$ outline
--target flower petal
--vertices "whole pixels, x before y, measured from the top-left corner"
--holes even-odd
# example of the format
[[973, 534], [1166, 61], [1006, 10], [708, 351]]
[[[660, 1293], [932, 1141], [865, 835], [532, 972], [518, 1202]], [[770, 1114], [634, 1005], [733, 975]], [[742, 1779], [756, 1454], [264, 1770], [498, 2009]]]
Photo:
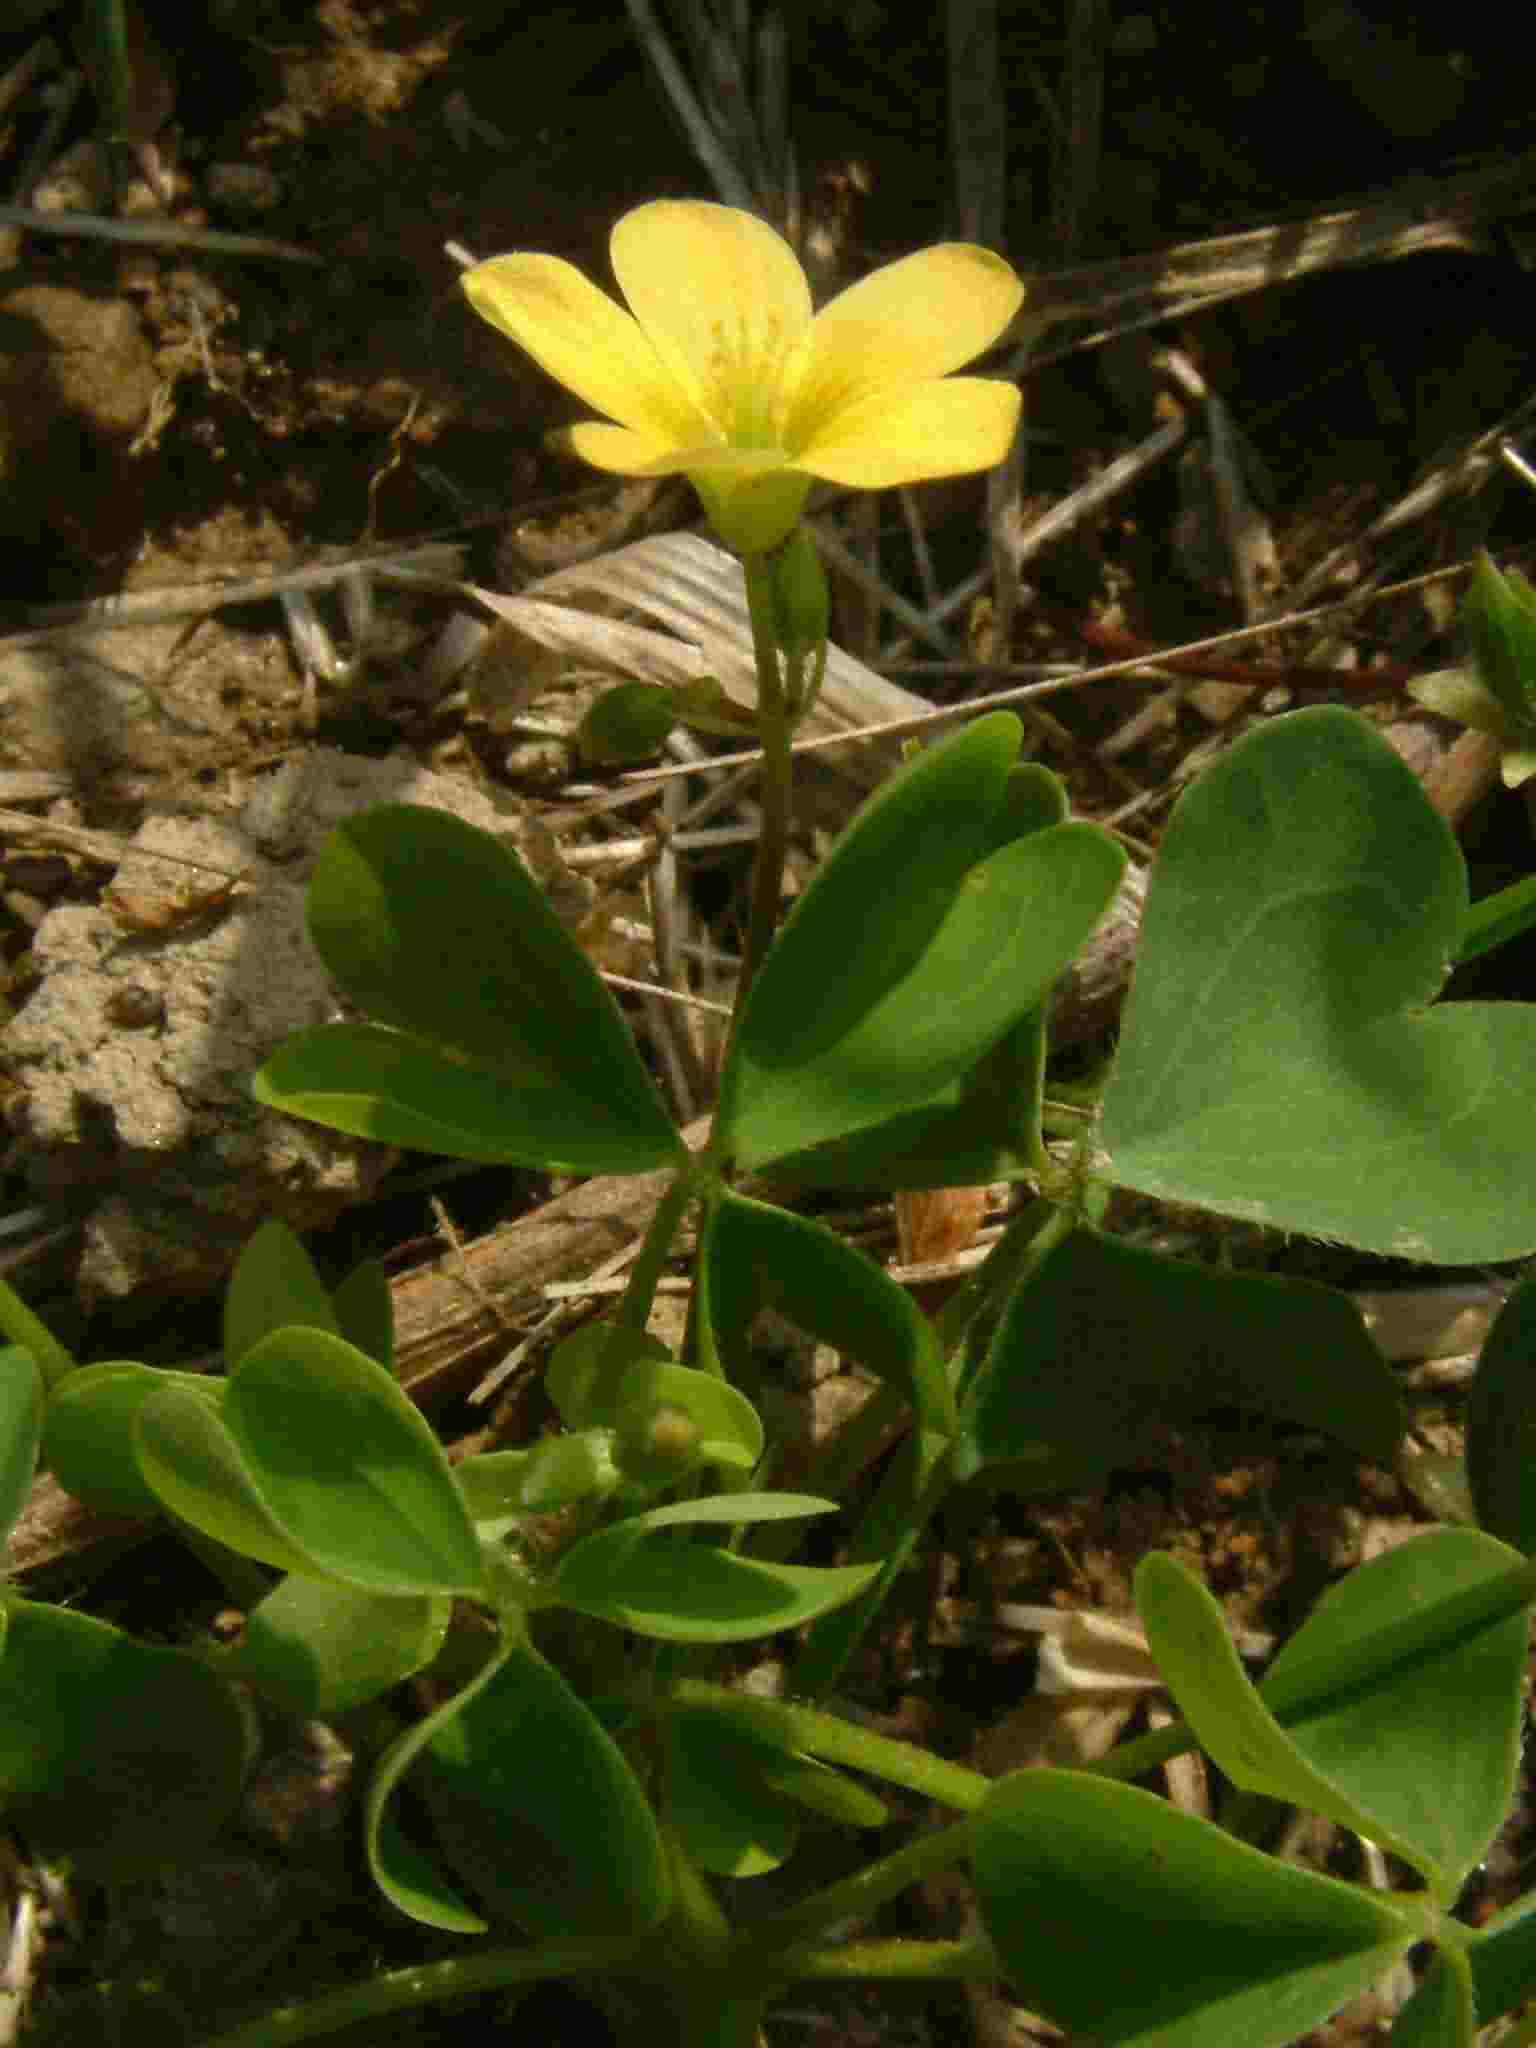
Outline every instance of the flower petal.
[[1006, 456], [1016, 429], [1022, 399], [1017, 387], [999, 380], [953, 377], [871, 394], [840, 410], [822, 434], [795, 455], [795, 466], [825, 480], [857, 488], [875, 489], [991, 468]]
[[938, 378], [968, 361], [996, 341], [1024, 298], [1024, 287], [1009, 265], [991, 251], [972, 244], [935, 245], [885, 266], [846, 289], [817, 314], [807, 339], [783, 438], [796, 454], [831, 427], [838, 412], [881, 388]]
[[741, 445], [760, 445], [777, 440], [777, 419], [785, 369], [811, 326], [811, 299], [806, 279], [788, 243], [753, 214], [709, 202], [661, 200], [635, 208], [617, 222], [610, 241], [614, 273], [640, 327], [661, 362], [725, 438]]
[[715, 473], [725, 485], [771, 473], [789, 472], [782, 452], [775, 449], [736, 449], [712, 440], [687, 446], [659, 443], [648, 435], [603, 422], [579, 422], [561, 431], [557, 438], [582, 459], [596, 467], [618, 474], [645, 475]]
[[488, 259], [467, 270], [460, 281], [473, 308], [586, 403], [660, 446], [692, 443], [710, 436], [709, 425], [658, 357], [632, 317], [567, 261], [537, 253], [514, 253]]
[[647, 434], [604, 422], [581, 421], [549, 437], [595, 467], [611, 473], [632, 476], [678, 473], [682, 466], [678, 445], [659, 441]]

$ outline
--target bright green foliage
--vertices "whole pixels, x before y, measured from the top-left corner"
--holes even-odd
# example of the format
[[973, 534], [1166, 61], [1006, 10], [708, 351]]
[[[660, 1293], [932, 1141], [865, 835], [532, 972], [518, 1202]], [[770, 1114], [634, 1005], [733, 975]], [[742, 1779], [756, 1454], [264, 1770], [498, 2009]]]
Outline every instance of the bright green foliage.
[[677, 1712], [669, 1717], [665, 1730], [668, 1818], [698, 1866], [723, 1877], [748, 1878], [779, 1868], [795, 1848], [801, 1832], [800, 1816], [769, 1785], [764, 1772], [778, 1757], [767, 1745], [752, 1741], [707, 1715]]
[[545, 1372], [545, 1390], [568, 1428], [613, 1427], [617, 1421], [621, 1387], [634, 1364], [670, 1362], [666, 1347], [646, 1333], [599, 1321], [587, 1324], [564, 1339], [554, 1348]]
[[0, 1808], [45, 1857], [67, 1857], [89, 1875], [129, 1882], [165, 1863], [201, 1853], [233, 1811], [251, 1750], [247, 1718], [235, 1689], [186, 1652], [140, 1644], [116, 1628], [64, 1608], [16, 1601], [10, 1603], [0, 1675]]
[[443, 1645], [451, 1606], [445, 1597], [378, 1595], [320, 1579], [291, 1574], [249, 1613], [241, 1641], [219, 1661], [222, 1674], [250, 1682], [260, 1693], [302, 1717], [335, 1717], [371, 1700], [431, 1663]]
[[649, 1803], [620, 1749], [559, 1673], [516, 1631], [471, 1684], [399, 1740], [386, 1755], [369, 1790], [368, 1842], [376, 1876], [395, 1904], [414, 1918], [451, 1931], [480, 1931], [485, 1923], [444, 1887], [431, 1866], [385, 1821], [387, 1804], [409, 1766], [420, 1762], [440, 1831], [457, 1837], [476, 1888], [494, 1909], [509, 1914], [530, 1932], [644, 1930], [665, 1912], [672, 1883]]
[[848, 1777], [808, 1757], [746, 1733], [706, 1707], [672, 1711], [665, 1722], [668, 1816], [699, 1866], [723, 1876], [750, 1877], [780, 1866], [793, 1851], [808, 1812], [840, 1826], [872, 1828], [884, 1825], [889, 1817], [886, 1805]]
[[26, 1503], [36, 1469], [43, 1423], [44, 1391], [41, 1373], [29, 1353], [15, 1346], [0, 1348], [0, 1534], [8, 1533]]
[[1423, 1932], [1423, 1917], [1406, 1905], [1278, 1862], [1140, 1790], [1079, 1774], [1044, 1768], [1019, 1772], [1001, 1781], [974, 1821], [973, 1869], [987, 1927], [1020, 2003], [1113, 2048], [1283, 2048], [1375, 1981]]
[[993, 850], [1018, 742], [1017, 720], [1000, 714], [983, 718], [907, 766], [859, 812], [794, 908], [749, 995], [722, 1080], [718, 1127], [735, 1160], [750, 1168], [855, 1132], [926, 1104], [970, 1069], [1039, 1002], [1109, 903], [1123, 871], [1123, 856], [1105, 833], [1079, 824], [1033, 832]]
[[687, 1469], [697, 1462], [749, 1474], [762, 1455], [765, 1437], [760, 1419], [747, 1398], [723, 1378], [665, 1361], [634, 1363], [620, 1384], [615, 1456], [626, 1473], [633, 1475], [635, 1455], [660, 1452], [668, 1466], [677, 1461], [665, 1459], [665, 1444], [652, 1441], [663, 1417], [679, 1418], [691, 1432]]
[[215, 1407], [193, 1389], [171, 1386], [154, 1390], [135, 1405], [132, 1424], [132, 1450], [149, 1493], [162, 1506], [205, 1535], [239, 1553], [290, 1573], [317, 1574], [321, 1567], [287, 1532], [268, 1501], [255, 1468]]
[[[1369, 1687], [1357, 1687], [1309, 1711], [1285, 1715], [1286, 1733], [1311, 1768], [1347, 1789], [1347, 1796], [1369, 1819], [1365, 1831], [1384, 1844], [1396, 1837], [1402, 1854], [1449, 1905], [1508, 1813], [1517, 1764], [1520, 1726], [1519, 1686], [1526, 1659], [1526, 1618], [1517, 1612], [1490, 1620], [1444, 1647], [1424, 1650]], [[1322, 1665], [1338, 1669], [1400, 1617], [1427, 1615], [1436, 1604], [1502, 1584], [1519, 1556], [1480, 1531], [1444, 1527], [1429, 1531], [1359, 1567], [1325, 1595], [1268, 1669], [1265, 1689], [1283, 1695], [1292, 1675]], [[1299, 1803], [1328, 1808], [1292, 1792]]]
[[[1343, 1579], [1252, 1686], [1209, 1594], [1169, 1557], [1145, 1559], [1136, 1585], [1150, 1644], [1189, 1729], [1135, 1743], [1091, 1772], [1031, 1771], [997, 1783], [814, 1705], [846, 1672], [956, 1482], [1041, 1492], [1094, 1483], [1238, 1412], [1390, 1465], [1404, 1436], [1399, 1388], [1348, 1300], [1323, 1287], [1175, 1261], [1100, 1230], [1112, 1183], [1420, 1259], [1488, 1261], [1536, 1248], [1536, 1007], [1432, 1003], [1468, 923], [1461, 856], [1406, 769], [1362, 721], [1331, 709], [1277, 720], [1245, 738], [1177, 807], [1154, 877], [1135, 986], [1101, 1118], [1071, 1171], [1045, 1154], [1040, 1123], [1050, 989], [1112, 898], [1124, 863], [1107, 834], [1069, 821], [1059, 781], [1018, 757], [1018, 722], [989, 716], [917, 757], [847, 828], [779, 935], [749, 934], [756, 974], [731, 1044], [713, 1141], [689, 1155], [601, 983], [508, 847], [437, 813], [392, 805], [343, 827], [323, 853], [310, 900], [315, 941], [360, 1020], [300, 1036], [266, 1066], [262, 1100], [397, 1144], [573, 1171], [674, 1170], [617, 1311], [565, 1338], [545, 1366], [553, 1429], [453, 1466], [393, 1376], [388, 1284], [367, 1267], [329, 1294], [295, 1238], [269, 1224], [241, 1259], [226, 1308], [227, 1381], [124, 1363], [80, 1369], [50, 1338], [43, 1455], [96, 1505], [171, 1513], [226, 1548], [286, 1572], [209, 1666], [16, 1601], [0, 1671], [0, 1793], [39, 1842], [91, 1855], [83, 1791], [108, 1762], [104, 1870], [203, 1839], [231, 1802], [244, 1742], [232, 1677], [296, 1714], [344, 1714], [425, 1671], [442, 1702], [389, 1743], [368, 1786], [366, 1851], [383, 1894], [423, 1925], [467, 1936], [508, 1921], [531, 1939], [485, 1961], [487, 1984], [614, 1968], [665, 2009], [681, 2048], [744, 2048], [796, 1974], [976, 1975], [994, 1966], [988, 1942], [838, 1946], [838, 1928], [970, 1851], [988, 1936], [1016, 1994], [1082, 2038], [1154, 2048], [1284, 2048], [1423, 1940], [1443, 1947], [1397, 2033], [1412, 2048], [1469, 2048], [1473, 2028], [1536, 1988], [1536, 1945], [1518, 1911], [1482, 1935], [1444, 1917], [1505, 1815], [1514, 1779], [1527, 1613], [1536, 1593], [1531, 1282], [1517, 1289], [1488, 1342], [1472, 1394], [1467, 1476], [1485, 1530], [1436, 1528]], [[773, 1164], [786, 1181], [928, 1188], [1033, 1175], [1040, 1191], [936, 1319], [825, 1223], [738, 1190], [736, 1169]], [[1384, 1896], [1297, 1870], [1114, 1780], [1198, 1740], [1239, 1789], [1310, 1808], [1394, 1850], [1426, 1887]], [[972, 1816], [734, 1929], [709, 1876], [746, 1880], [793, 1863], [805, 1823], [874, 1829], [889, 1818], [868, 1777]], [[788, 1448], [784, 1403], [753, 1342], [768, 1310], [879, 1382], [868, 1405], [814, 1450], [804, 1494], [767, 1490]], [[0, 1509], [19, 1511], [37, 1452], [39, 1324], [0, 1284], [12, 1372], [0, 1380]], [[688, 1328], [675, 1359], [646, 1329], [657, 1281], [688, 1209], [701, 1223]], [[779, 1699], [707, 1679], [710, 1651], [798, 1631]], [[777, 663], [814, 688], [816, 628], [779, 619]], [[296, 2038], [372, 2016], [342, 1998], [300, 2011]], [[815, 1517], [828, 1539], [817, 1567], [796, 1556]]]
[[554, 1578], [554, 1590], [563, 1604], [644, 1635], [677, 1642], [722, 1643], [745, 1640], [797, 1626], [853, 1598], [877, 1573], [875, 1564], [821, 1568], [776, 1564], [688, 1540], [680, 1531], [699, 1523], [743, 1524], [831, 1512], [834, 1503], [783, 1493], [722, 1495], [648, 1511], [583, 1539], [565, 1553]]
[[790, 662], [805, 661], [826, 643], [830, 612], [830, 596], [826, 576], [815, 543], [803, 526], [797, 527], [783, 547], [772, 558], [770, 590], [775, 638], [780, 650]]
[[[1323, 1813], [1391, 1850], [1414, 1867], [1442, 1902], [1449, 1905], [1507, 1812], [1517, 1763], [1520, 1679], [1527, 1651], [1523, 1616], [1505, 1617], [1450, 1653], [1398, 1669], [1383, 1681], [1280, 1725], [1248, 1681], [1211, 1595], [1172, 1558], [1154, 1553], [1136, 1574], [1137, 1603], [1152, 1651], [1177, 1705], [1211, 1756], [1239, 1788]], [[1503, 1573], [1517, 1560], [1503, 1546], [1475, 1531], [1440, 1529], [1377, 1558], [1332, 1590], [1276, 1661], [1270, 1679], [1283, 1685], [1286, 1669], [1370, 1636], [1374, 1626], [1405, 1607]]]
[[229, 1379], [221, 1411], [216, 1415], [190, 1392], [174, 1389], [153, 1395], [137, 1413], [137, 1444], [144, 1475], [163, 1503], [218, 1540], [285, 1569], [336, 1577], [363, 1590], [387, 1594], [476, 1593], [485, 1581], [479, 1542], [445, 1457], [430, 1427], [386, 1371], [340, 1339], [317, 1329], [279, 1329], [248, 1351]]
[[[1489, 1922], [1467, 1951], [1477, 2013], [1489, 2017], [1509, 2013], [1531, 1997], [1536, 1983], [1536, 1894], [1529, 1892]], [[1392, 2048], [1472, 2048], [1474, 2014], [1463, 1994], [1464, 1988], [1442, 1953], [1431, 1965], [1418, 1991], [1400, 2013], [1391, 2035]]]
[[815, 1221], [771, 1205], [724, 1192], [710, 1215], [702, 1251], [711, 1317], [728, 1363], [743, 1371], [748, 1364], [750, 1328], [759, 1312], [770, 1308], [886, 1382], [909, 1403], [923, 1426], [951, 1432], [955, 1423], [953, 1399], [931, 1324], [917, 1310], [910, 1295], [864, 1254]]
[[1217, 1411], [1244, 1410], [1328, 1432], [1365, 1457], [1389, 1464], [1403, 1431], [1403, 1411], [1396, 1383], [1352, 1303], [1332, 1289], [1301, 1281], [1229, 1273], [1169, 1258], [1081, 1228], [1052, 1250], [1015, 1293], [965, 1405], [963, 1471], [1011, 1461], [1032, 1461], [1045, 1483], [1095, 1484], [1115, 1466], [1162, 1457], [1169, 1428], [1194, 1428]]
[[123, 1360], [82, 1367], [63, 1378], [47, 1405], [42, 1457], [61, 1485], [99, 1512], [150, 1517], [162, 1513], [162, 1502], [142, 1476], [134, 1445], [134, 1421], [144, 1402], [173, 1387], [216, 1415], [223, 1396], [223, 1380]]
[[623, 1022], [595, 971], [562, 927], [515, 853], [496, 839], [434, 809], [393, 804], [379, 807], [337, 829], [323, 851], [309, 890], [309, 924], [316, 947], [344, 993], [375, 1022], [303, 1033], [270, 1061], [255, 1084], [262, 1101], [356, 1132], [469, 1157], [558, 1165], [581, 1171], [641, 1171], [679, 1157], [679, 1140]]
[[341, 1336], [356, 1348], [393, 1372], [394, 1366], [394, 1335], [393, 1304], [388, 1275], [377, 1260], [366, 1260], [350, 1271], [332, 1291], [332, 1306]]
[[495, 1540], [516, 1529], [527, 1515], [551, 1513], [612, 1492], [620, 1480], [611, 1455], [611, 1432], [593, 1429], [542, 1438], [530, 1448], [482, 1453], [466, 1459], [455, 1468], [455, 1476], [472, 1519], [484, 1540]]
[[232, 1273], [224, 1304], [223, 1333], [225, 1362], [231, 1369], [263, 1338], [284, 1327], [301, 1326], [343, 1335], [332, 1299], [300, 1240], [280, 1221], [272, 1219], [261, 1225], [244, 1247]]
[[[1046, 1048], [1045, 1004], [1030, 1009], [969, 1068], [934, 1092], [920, 1107], [900, 1110], [848, 1135], [789, 1153], [777, 1163], [777, 1169], [791, 1185], [896, 1189], [932, 1189], [1020, 1178], [1037, 1170], [1040, 1162], [1040, 1119]], [[1067, 795], [1057, 776], [1031, 761], [1011, 769], [994, 814], [985, 852], [997, 851], [1026, 836], [1066, 821]]]
[[1536, 925], [1536, 876], [1528, 876], [1476, 901], [1470, 909], [1456, 963], [1461, 964], [1522, 935]]
[[339, 1024], [296, 1035], [269, 1059], [252, 1082], [256, 1097], [267, 1105], [377, 1142], [494, 1164], [524, 1165], [578, 1173], [638, 1172], [666, 1164], [677, 1155], [676, 1133], [634, 1119], [621, 1122], [586, 1096], [510, 1062], [475, 1061], [406, 1033], [376, 1025]]
[[[1477, 2012], [1482, 2002], [1483, 1973], [1477, 1968], [1493, 1945], [1491, 1940], [1480, 1943], [1472, 1952], [1472, 1968], [1464, 1972], [1451, 1969], [1444, 1953], [1436, 1957], [1412, 1998], [1399, 2012], [1390, 2037], [1392, 2048], [1473, 2048], [1477, 2037]], [[1528, 1951], [1521, 1982], [1528, 1986], [1536, 1977], [1536, 1971]], [[1499, 2006], [1490, 2000], [1485, 2009], [1499, 2012], [1520, 2001], [1520, 1991]]]
[[1503, 740], [1501, 773], [1506, 787], [1519, 788], [1536, 774], [1536, 592], [1517, 569], [1501, 575], [1486, 554], [1479, 557], [1462, 615], [1474, 666], [1436, 672], [1419, 678], [1409, 685], [1411, 694], [1430, 709]]
[[1450, 1264], [1505, 1259], [1536, 1249], [1536, 1178], [1528, 1168], [1536, 1143], [1536, 1005], [1432, 1002], [1457, 951], [1467, 908], [1464, 866], [1452, 835], [1407, 767], [1359, 717], [1326, 707], [1281, 718], [1242, 739], [1181, 798], [1161, 845], [1118, 1057], [1105, 1099], [1101, 1132], [1110, 1178], [1144, 1192], [1398, 1256]]

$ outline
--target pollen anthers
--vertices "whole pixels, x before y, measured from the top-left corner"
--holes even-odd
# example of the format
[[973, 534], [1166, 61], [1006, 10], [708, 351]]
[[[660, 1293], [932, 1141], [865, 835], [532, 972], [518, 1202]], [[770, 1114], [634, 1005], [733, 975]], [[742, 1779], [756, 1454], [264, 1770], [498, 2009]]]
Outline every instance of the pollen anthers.
[[789, 350], [780, 319], [755, 320], [749, 309], [737, 309], [734, 318], [723, 314], [712, 321], [710, 373], [719, 421], [729, 446], [776, 449], [782, 448], [782, 389]]

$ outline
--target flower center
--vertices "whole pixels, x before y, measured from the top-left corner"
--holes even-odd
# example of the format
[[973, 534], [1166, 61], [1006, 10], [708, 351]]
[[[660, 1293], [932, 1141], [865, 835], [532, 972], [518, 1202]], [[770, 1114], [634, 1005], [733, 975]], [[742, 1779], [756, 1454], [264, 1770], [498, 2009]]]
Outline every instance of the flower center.
[[709, 376], [713, 394], [710, 410], [730, 446], [775, 449], [781, 445], [784, 371], [788, 349], [781, 319], [773, 314], [754, 316], [746, 309], [711, 322]]

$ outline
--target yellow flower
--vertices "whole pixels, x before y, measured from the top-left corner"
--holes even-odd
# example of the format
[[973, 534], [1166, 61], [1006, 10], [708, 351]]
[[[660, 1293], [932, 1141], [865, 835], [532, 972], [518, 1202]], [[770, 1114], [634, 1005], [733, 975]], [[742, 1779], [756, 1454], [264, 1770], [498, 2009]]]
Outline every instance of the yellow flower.
[[787, 243], [756, 215], [712, 203], [662, 200], [640, 206], [619, 219], [610, 238], [613, 270], [629, 307], [627, 311], [562, 259], [530, 252], [496, 256], [467, 270], [462, 283], [473, 307], [606, 419], [570, 429], [574, 450], [596, 467], [626, 475], [687, 474], [721, 537], [744, 554], [772, 549], [796, 526], [812, 479], [874, 489], [988, 468], [1003, 459], [1016, 426], [1020, 393], [1004, 381], [948, 375], [996, 341], [1023, 299], [1023, 285], [1004, 260], [984, 248], [959, 243], [933, 246], [875, 271], [813, 314], [807, 280]]

